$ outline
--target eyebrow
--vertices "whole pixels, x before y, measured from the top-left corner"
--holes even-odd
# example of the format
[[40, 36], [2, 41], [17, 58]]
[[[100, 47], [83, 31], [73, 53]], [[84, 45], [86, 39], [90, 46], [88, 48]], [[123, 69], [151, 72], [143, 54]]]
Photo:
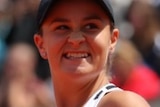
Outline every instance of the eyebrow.
[[64, 18], [55, 18], [55, 19], [51, 21], [50, 26], [52, 23], [61, 22], [69, 22], [69, 20]]

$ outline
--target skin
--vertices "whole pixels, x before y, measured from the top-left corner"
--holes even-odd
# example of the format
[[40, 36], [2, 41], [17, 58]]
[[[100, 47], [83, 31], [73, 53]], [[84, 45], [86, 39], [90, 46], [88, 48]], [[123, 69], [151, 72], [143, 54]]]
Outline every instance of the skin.
[[[37, 46], [42, 57], [48, 60], [51, 71], [57, 105], [59, 107], [72, 107], [83, 106], [88, 99], [100, 88], [109, 82], [106, 73], [108, 57], [114, 50], [118, 37], [119, 33], [118, 29], [113, 29], [111, 33], [110, 20], [106, 14], [96, 3], [92, 3], [89, 1], [76, 0], [71, 2], [61, 2], [56, 5], [50, 12], [48, 17], [47, 17], [42, 25], [41, 30], [42, 28], [42, 34], [35, 34], [34, 39]], [[100, 103], [98, 107], [104, 107], [112, 102], [109, 101], [115, 102], [112, 97], [117, 97], [111, 94], [111, 101], [106, 95]], [[123, 102], [117, 101], [117, 105]], [[130, 107], [128, 106], [122, 106], [125, 107]], [[148, 107], [146, 106], [140, 106], [143, 107]], [[113, 105], [112, 107], [117, 107]]]

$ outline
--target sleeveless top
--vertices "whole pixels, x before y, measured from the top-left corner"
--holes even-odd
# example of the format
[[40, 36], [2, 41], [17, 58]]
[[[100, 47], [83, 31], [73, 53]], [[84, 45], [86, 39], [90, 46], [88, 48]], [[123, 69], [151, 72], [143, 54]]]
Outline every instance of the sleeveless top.
[[98, 105], [100, 101], [103, 97], [104, 96], [108, 93], [114, 91], [121, 90], [123, 90], [117, 87], [113, 84], [110, 83], [104, 86], [96, 92], [95, 91], [95, 95], [94, 93], [92, 97], [91, 95], [91, 98], [87, 101], [83, 107], [97, 107], [97, 105]]

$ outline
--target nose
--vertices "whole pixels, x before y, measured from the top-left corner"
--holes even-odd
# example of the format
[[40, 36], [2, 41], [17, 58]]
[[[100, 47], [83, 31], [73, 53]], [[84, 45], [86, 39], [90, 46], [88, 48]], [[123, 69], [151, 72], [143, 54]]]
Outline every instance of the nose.
[[75, 47], [77, 47], [86, 40], [82, 32], [73, 32], [69, 35], [68, 42], [70, 43]]

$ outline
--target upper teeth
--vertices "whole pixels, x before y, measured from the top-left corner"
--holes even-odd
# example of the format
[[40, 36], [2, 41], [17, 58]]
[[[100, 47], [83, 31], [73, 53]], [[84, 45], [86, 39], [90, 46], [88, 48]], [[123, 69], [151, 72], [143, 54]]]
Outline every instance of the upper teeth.
[[88, 56], [88, 54], [86, 53], [67, 53], [66, 57], [67, 56], [69, 58], [73, 57], [72, 58], [74, 57], [75, 58], [83, 58]]

